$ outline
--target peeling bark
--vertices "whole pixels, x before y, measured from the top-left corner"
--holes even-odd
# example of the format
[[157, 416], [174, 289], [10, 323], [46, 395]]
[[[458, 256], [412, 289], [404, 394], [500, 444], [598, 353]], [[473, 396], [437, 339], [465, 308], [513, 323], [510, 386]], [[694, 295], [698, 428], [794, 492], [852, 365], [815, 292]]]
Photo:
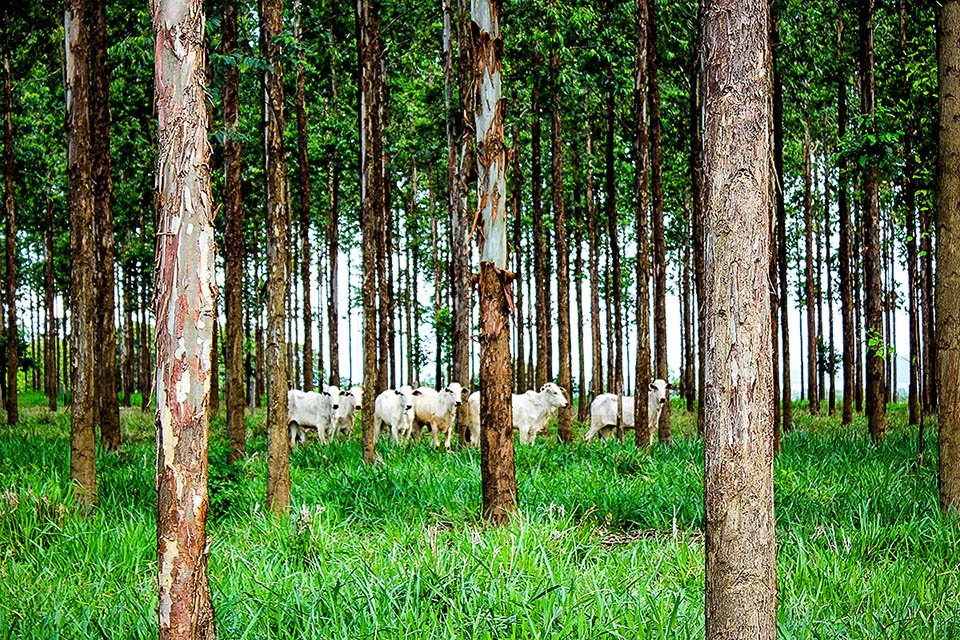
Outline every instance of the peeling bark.
[[505, 524], [517, 508], [517, 490], [512, 419], [510, 342], [509, 319], [513, 305], [512, 286], [513, 274], [507, 273], [506, 228], [506, 155], [504, 150], [503, 105], [501, 98], [501, 72], [503, 44], [500, 32], [500, 0], [473, 0], [471, 15], [477, 169], [479, 173], [477, 190], [479, 214], [478, 238], [481, 254], [479, 285], [480, 289], [480, 374], [481, 466], [483, 514], [492, 524]]
[[200, 0], [163, 0], [153, 5], [153, 21], [156, 44], [155, 84], [157, 101], [159, 153], [157, 192], [159, 197], [155, 297], [157, 363], [157, 458], [156, 462], [158, 598], [159, 638], [166, 639], [214, 639], [214, 613], [207, 576], [208, 549], [205, 528], [208, 512], [207, 477], [209, 430], [208, 405], [210, 392], [211, 352], [217, 295], [213, 211], [209, 172], [208, 115], [204, 107], [205, 69], [204, 16]]

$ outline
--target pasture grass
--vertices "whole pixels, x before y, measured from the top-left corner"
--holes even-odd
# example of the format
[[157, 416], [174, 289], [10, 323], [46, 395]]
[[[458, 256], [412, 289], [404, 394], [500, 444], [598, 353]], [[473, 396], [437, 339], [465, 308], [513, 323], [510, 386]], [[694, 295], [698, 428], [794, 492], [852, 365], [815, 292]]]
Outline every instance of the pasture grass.
[[[265, 512], [266, 464], [263, 414], [250, 416], [250, 457], [239, 465], [227, 466], [222, 414], [214, 420], [211, 457], [210, 577], [220, 638], [699, 638], [703, 636], [703, 453], [692, 416], [674, 406], [675, 441], [644, 456], [629, 442], [562, 445], [547, 440], [516, 449], [521, 515], [507, 528], [487, 528], [480, 519], [479, 452], [436, 453], [427, 442], [401, 449], [381, 444], [382, 465], [364, 467], [358, 440], [325, 447], [311, 441], [292, 453], [293, 508], [289, 517], [276, 519]], [[778, 556], [780, 638], [960, 638], [960, 527], [955, 519], [940, 516], [937, 505], [935, 429], [929, 428], [926, 463], [917, 465], [916, 429], [907, 427], [903, 406], [890, 409], [891, 434], [880, 448], [871, 445], [862, 420], [842, 429], [838, 418], [812, 417], [798, 406], [796, 430], [786, 435], [775, 469]], [[45, 410], [41, 397], [27, 395], [19, 427], [0, 426], [0, 638], [154, 638], [156, 633], [153, 415], [122, 410], [124, 444], [118, 452], [98, 452], [100, 506], [82, 514], [69, 489], [69, 414]]]

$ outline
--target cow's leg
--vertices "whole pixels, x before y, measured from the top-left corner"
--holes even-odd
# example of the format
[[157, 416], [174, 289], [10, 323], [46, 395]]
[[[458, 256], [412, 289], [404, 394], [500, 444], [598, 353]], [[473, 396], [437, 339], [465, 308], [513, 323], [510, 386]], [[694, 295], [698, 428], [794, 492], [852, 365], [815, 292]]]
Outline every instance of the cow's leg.
[[451, 448], [451, 439], [453, 431], [452, 425], [448, 427], [446, 432], [445, 443], [445, 450], [449, 452]]

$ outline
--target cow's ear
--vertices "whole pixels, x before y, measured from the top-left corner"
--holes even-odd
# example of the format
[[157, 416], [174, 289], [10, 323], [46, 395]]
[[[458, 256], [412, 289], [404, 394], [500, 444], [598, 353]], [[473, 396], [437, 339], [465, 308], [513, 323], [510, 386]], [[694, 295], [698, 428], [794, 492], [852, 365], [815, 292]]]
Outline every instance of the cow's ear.
[[654, 383], [652, 382], [650, 383], [649, 383], [648, 387], [650, 391], [655, 391], [656, 389], [656, 387]]
[[412, 395], [417, 396], [423, 395], [419, 388], [415, 390], [414, 390], [412, 394]]
[[402, 393], [399, 389], [395, 389], [394, 392], [398, 395], [402, 395]]
[[540, 389], [541, 392], [545, 391], [547, 387], [545, 383]]

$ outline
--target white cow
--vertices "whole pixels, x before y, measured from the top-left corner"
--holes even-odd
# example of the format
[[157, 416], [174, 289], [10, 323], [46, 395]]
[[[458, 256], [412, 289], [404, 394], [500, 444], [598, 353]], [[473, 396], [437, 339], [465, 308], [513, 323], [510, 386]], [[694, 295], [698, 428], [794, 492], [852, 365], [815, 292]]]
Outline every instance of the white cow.
[[379, 439], [381, 424], [387, 424], [390, 428], [391, 438], [394, 443], [406, 443], [411, 435], [414, 417], [413, 402], [414, 392], [408, 384], [398, 389], [389, 389], [378, 395], [375, 401], [374, 426], [374, 442]]
[[[613, 437], [617, 422], [617, 397], [614, 393], [599, 394], [590, 405], [591, 425], [583, 440], [588, 442], [598, 435], [604, 439]], [[663, 379], [657, 379], [648, 385], [647, 402], [647, 417], [649, 429], [649, 442], [651, 446], [657, 432], [659, 420], [663, 407], [667, 401], [667, 391], [670, 387]], [[633, 396], [624, 396], [622, 400], [622, 422], [625, 430], [635, 429], [635, 401]]]
[[306, 438], [306, 427], [313, 427], [317, 429], [318, 437], [322, 443], [326, 443], [335, 414], [339, 410], [340, 392], [336, 386], [326, 387], [320, 392], [308, 392], [297, 390], [288, 390], [288, 423], [291, 449]]
[[426, 387], [420, 387], [414, 391], [414, 428], [417, 439], [421, 436], [424, 429], [429, 428], [432, 435], [434, 448], [439, 448], [439, 436], [445, 433], [445, 449], [449, 451], [451, 447], [451, 438], [453, 431], [453, 425], [458, 407], [462, 404], [465, 389], [459, 383], [453, 382], [439, 391]]
[[[537, 392], [530, 390], [521, 395], [513, 394], [512, 399], [513, 427], [520, 432], [520, 444], [533, 444], [537, 435], [546, 428], [551, 418], [555, 416], [558, 409], [567, 406], [568, 402], [563, 389], [554, 383], [548, 382]], [[469, 397], [470, 413], [471, 446], [479, 446], [480, 428], [479, 406], [480, 402], [479, 392], [475, 392]]]
[[354, 386], [347, 393], [341, 393], [339, 397], [339, 408], [335, 413], [334, 417], [330, 425], [330, 431], [327, 438], [332, 442], [336, 439], [344, 440], [349, 438], [353, 432], [355, 421], [355, 417], [357, 410], [361, 408], [362, 388]]

